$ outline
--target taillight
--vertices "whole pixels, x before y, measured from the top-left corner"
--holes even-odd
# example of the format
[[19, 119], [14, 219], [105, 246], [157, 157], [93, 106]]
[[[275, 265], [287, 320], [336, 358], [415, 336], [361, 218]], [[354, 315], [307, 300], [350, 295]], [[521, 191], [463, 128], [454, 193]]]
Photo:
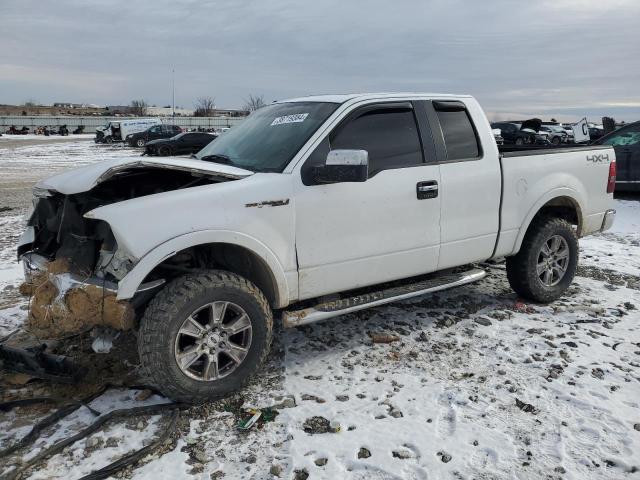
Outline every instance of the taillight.
[[616, 180], [616, 162], [614, 161], [610, 163], [610, 164], [608, 176], [607, 191], [607, 193], [614, 193]]

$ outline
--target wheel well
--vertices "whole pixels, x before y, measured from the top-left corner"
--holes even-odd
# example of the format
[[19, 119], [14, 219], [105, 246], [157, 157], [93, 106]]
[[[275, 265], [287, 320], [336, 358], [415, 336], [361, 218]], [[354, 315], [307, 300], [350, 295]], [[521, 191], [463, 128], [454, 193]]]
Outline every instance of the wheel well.
[[265, 296], [272, 307], [278, 304], [278, 293], [276, 280], [266, 262], [251, 250], [237, 245], [224, 243], [211, 243], [193, 246], [178, 252], [158, 265], [146, 276], [144, 283], [163, 277], [167, 281], [184, 274], [211, 269], [218, 269], [233, 272], [245, 278], [257, 286]]
[[534, 219], [541, 216], [545, 216], [563, 219], [577, 227], [577, 233], [579, 237], [582, 226], [582, 217], [580, 208], [576, 201], [570, 197], [562, 196], [553, 199], [544, 204], [536, 214]]

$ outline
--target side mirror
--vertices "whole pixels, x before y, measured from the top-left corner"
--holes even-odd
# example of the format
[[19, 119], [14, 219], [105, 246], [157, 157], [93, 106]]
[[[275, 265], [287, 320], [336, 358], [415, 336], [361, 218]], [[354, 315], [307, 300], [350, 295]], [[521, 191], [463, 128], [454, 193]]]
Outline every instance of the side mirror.
[[319, 166], [315, 168], [314, 177], [317, 183], [363, 182], [368, 179], [368, 152], [364, 150], [333, 150], [328, 153], [325, 165]]

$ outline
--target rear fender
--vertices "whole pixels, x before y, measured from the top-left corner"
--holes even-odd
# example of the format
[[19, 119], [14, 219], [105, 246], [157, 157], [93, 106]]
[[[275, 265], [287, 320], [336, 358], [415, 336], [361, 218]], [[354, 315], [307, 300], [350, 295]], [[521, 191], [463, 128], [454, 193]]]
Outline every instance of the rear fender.
[[580, 228], [583, 223], [583, 215], [581, 207], [582, 203], [580, 197], [580, 193], [573, 189], [564, 187], [554, 189], [544, 194], [531, 208], [528, 212], [516, 238], [513, 254], [514, 253], [518, 252], [522, 244], [525, 235], [530, 225], [534, 218], [546, 204], [557, 198], [568, 198], [573, 204], [576, 210], [578, 221], [578, 236], [580, 236]]

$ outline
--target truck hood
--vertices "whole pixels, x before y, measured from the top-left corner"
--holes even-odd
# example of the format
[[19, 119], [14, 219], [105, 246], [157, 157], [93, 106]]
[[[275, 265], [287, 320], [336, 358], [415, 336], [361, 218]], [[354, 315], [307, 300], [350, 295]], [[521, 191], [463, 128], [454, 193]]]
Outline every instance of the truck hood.
[[41, 181], [36, 185], [35, 189], [53, 191], [67, 195], [85, 192], [90, 190], [100, 183], [114, 176], [119, 172], [136, 168], [153, 168], [185, 171], [199, 174], [216, 175], [223, 178], [232, 179], [240, 179], [254, 174], [254, 172], [236, 167], [194, 159], [180, 158], [158, 158], [158, 159], [134, 157], [130, 158], [112, 159], [80, 168], [69, 170]]

